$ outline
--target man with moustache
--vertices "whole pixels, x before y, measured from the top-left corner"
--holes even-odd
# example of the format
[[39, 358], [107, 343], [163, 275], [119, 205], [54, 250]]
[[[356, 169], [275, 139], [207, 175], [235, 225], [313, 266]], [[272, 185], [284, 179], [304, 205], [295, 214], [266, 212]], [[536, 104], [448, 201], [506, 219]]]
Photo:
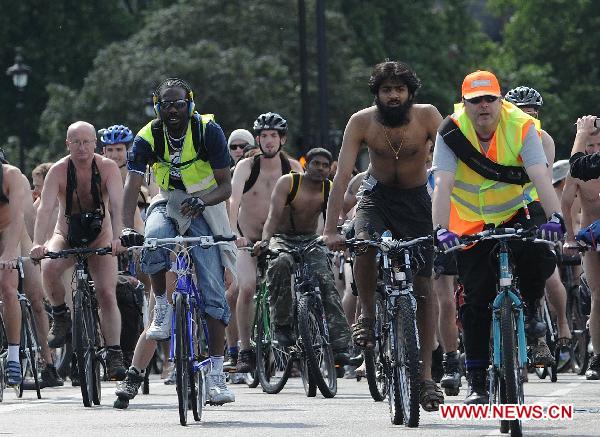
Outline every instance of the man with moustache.
[[[271, 195], [278, 179], [292, 170], [302, 173], [302, 168], [298, 162], [289, 158], [281, 149], [287, 140], [288, 122], [278, 113], [268, 112], [260, 115], [255, 121], [253, 127], [257, 142], [262, 153], [251, 158], [242, 159], [236, 166], [233, 176], [229, 218], [231, 229], [238, 231], [238, 246], [245, 246], [260, 240], [267, 217]], [[237, 261], [239, 284], [239, 294], [237, 304], [237, 316], [238, 330], [241, 347], [236, 367], [236, 373], [244, 373], [252, 371], [255, 365], [254, 355], [250, 343], [251, 327], [253, 315], [253, 299], [256, 288], [256, 258], [252, 258], [247, 251], [239, 251]]]
[[[328, 205], [324, 239], [331, 250], [340, 250], [343, 246], [344, 237], [338, 234], [336, 228], [346, 189], [360, 149], [364, 143], [369, 148], [370, 164], [361, 188], [363, 194], [357, 206], [355, 222], [355, 231], [358, 238], [369, 239], [389, 228], [395, 238], [417, 237], [431, 234], [433, 229], [431, 214], [431, 200], [427, 191], [426, 163], [429, 151], [428, 140], [434, 141], [442, 117], [434, 106], [427, 104], [415, 104], [414, 99], [421, 83], [414, 71], [404, 62], [386, 61], [375, 66], [369, 81], [369, 89], [375, 97], [375, 104], [352, 115], [346, 127], [338, 162], [338, 167]], [[431, 358], [435, 325], [433, 314], [434, 301], [431, 289], [433, 249], [424, 250], [426, 263], [414, 276], [414, 292], [418, 302], [417, 317], [421, 349], [422, 368], [421, 405], [427, 411], [435, 411], [443, 401], [442, 392], [431, 378]], [[355, 258], [354, 273], [363, 312], [353, 327], [354, 342], [361, 347], [374, 348], [375, 303], [374, 298], [377, 279], [376, 250], [371, 249]]]

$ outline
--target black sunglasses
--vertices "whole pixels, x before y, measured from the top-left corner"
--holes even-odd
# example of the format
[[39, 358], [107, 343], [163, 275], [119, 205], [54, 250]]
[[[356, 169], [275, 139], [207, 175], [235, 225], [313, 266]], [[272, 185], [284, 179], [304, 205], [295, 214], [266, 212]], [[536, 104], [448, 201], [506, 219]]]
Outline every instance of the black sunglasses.
[[163, 100], [159, 102], [160, 105], [160, 109], [165, 110], [167, 110], [173, 107], [178, 110], [180, 110], [186, 108], [189, 102], [187, 99], [180, 99], [172, 101]]
[[246, 143], [242, 143], [244, 144], [230, 144], [229, 146], [230, 150], [243, 149], [250, 144]]
[[468, 102], [472, 104], [479, 104], [484, 100], [488, 103], [492, 103], [498, 100], [499, 98], [498, 96], [486, 95], [485, 96], [481, 96], [475, 97], [471, 99], [464, 99]]

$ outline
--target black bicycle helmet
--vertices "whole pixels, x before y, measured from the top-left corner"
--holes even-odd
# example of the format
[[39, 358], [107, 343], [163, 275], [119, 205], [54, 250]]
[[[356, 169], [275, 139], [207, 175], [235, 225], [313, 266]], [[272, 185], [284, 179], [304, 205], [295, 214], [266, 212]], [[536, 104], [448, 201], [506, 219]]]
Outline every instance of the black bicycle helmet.
[[277, 113], [272, 112], [268, 112], [258, 116], [254, 123], [253, 128], [255, 134], [260, 134], [261, 131], [266, 130], [275, 130], [282, 134], [286, 134], [288, 129], [287, 122], [282, 116]]
[[520, 86], [510, 90], [505, 96], [505, 100], [509, 101], [519, 107], [529, 107], [540, 108], [543, 104], [543, 100], [541, 95], [536, 89], [525, 86]]

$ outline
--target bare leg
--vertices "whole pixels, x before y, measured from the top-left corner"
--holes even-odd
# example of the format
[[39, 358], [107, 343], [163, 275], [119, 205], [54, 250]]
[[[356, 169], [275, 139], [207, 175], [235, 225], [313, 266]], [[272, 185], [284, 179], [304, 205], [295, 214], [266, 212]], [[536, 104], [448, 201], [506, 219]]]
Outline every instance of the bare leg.
[[558, 268], [556, 268], [551, 276], [546, 280], [546, 295], [549, 303], [555, 314], [557, 319], [558, 337], [561, 338], [571, 338], [571, 332], [570, 332], [566, 315], [566, 307], [567, 303], [566, 290], [560, 279]]
[[355, 321], [355, 316], [357, 304], [357, 297], [353, 293], [351, 283], [352, 285], [352, 270], [349, 264], [344, 265], [344, 271], [345, 287], [344, 294], [342, 300], [342, 306], [346, 315], [349, 324], [352, 325]]
[[9, 269], [7, 270], [0, 270], [0, 296], [3, 302], [3, 315], [8, 343], [18, 345], [20, 341], [21, 315], [20, 306], [17, 297], [18, 278], [16, 270]]
[[238, 254], [237, 263], [239, 287], [239, 294], [236, 307], [237, 315], [238, 332], [242, 350], [251, 348], [250, 340], [252, 320], [254, 312], [253, 298], [256, 290], [256, 260], [250, 257], [249, 253], [241, 250]]
[[116, 257], [108, 256], [93, 256], [88, 259], [88, 265], [91, 275], [94, 280], [94, 286], [98, 299], [100, 310], [100, 321], [101, 327], [107, 346], [115, 346], [120, 345], [121, 323], [121, 315], [117, 305], [116, 296], [117, 270], [117, 261]]
[[433, 289], [439, 305], [439, 314], [438, 325], [440, 334], [439, 338], [445, 353], [452, 352], [458, 350], [458, 329], [456, 325], [456, 309], [454, 297], [454, 276], [442, 275], [437, 279], [433, 280]]
[[594, 354], [600, 354], [600, 256], [597, 252], [588, 251], [583, 258], [583, 264], [591, 293], [591, 308], [589, 324], [590, 333], [592, 341], [593, 349]]

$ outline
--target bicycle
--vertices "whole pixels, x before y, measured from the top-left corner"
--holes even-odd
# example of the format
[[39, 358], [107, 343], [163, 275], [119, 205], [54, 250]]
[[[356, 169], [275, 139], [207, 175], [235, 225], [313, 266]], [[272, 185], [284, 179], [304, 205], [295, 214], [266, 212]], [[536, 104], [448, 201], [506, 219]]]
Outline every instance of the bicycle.
[[391, 422], [396, 425], [404, 423], [407, 427], [417, 427], [419, 423], [420, 366], [419, 359], [420, 349], [416, 319], [417, 302], [413, 294], [412, 267], [419, 267], [419, 254], [416, 250], [417, 246], [431, 244], [432, 236], [425, 236], [407, 240], [393, 240], [390, 231], [385, 231], [380, 239], [366, 240], [352, 238], [346, 240], [346, 245], [357, 254], [371, 246], [380, 252], [379, 271], [384, 284], [376, 293], [375, 349], [371, 352], [366, 351], [367, 368], [372, 367], [371, 378], [375, 377], [376, 392], [381, 399], [387, 394]]
[[8, 352], [8, 341], [7, 337], [1, 309], [2, 309], [0, 304], [0, 403], [3, 399], [4, 390], [7, 386], [6, 381], [6, 373], [5, 369], [6, 365], [5, 363], [7, 358]]
[[[292, 370], [292, 362], [298, 362], [305, 392], [308, 397], [316, 396], [317, 387], [325, 398], [333, 398], [337, 392], [337, 374], [329, 337], [329, 330], [322, 301], [319, 283], [312, 273], [305, 256], [318, 245], [323, 245], [321, 238], [315, 238], [306, 244], [287, 248], [268, 251], [270, 259], [282, 253], [290, 254], [294, 261], [292, 302], [294, 319], [294, 333], [296, 343], [288, 347], [279, 345], [272, 335], [274, 328], [271, 320], [266, 317], [269, 313], [268, 304], [263, 311], [263, 322], [257, 324], [257, 370], [261, 385], [267, 393], [278, 393], [284, 386]], [[280, 376], [275, 383], [271, 382], [274, 375]]]
[[85, 407], [101, 404], [101, 367], [104, 367], [102, 356], [103, 341], [99, 328], [100, 324], [98, 312], [98, 302], [92, 282], [88, 279], [89, 275], [87, 270], [86, 261], [89, 256], [96, 255], [102, 256], [111, 254], [111, 247], [102, 248], [79, 248], [67, 249], [56, 252], [47, 252], [41, 259], [53, 259], [75, 257], [74, 277], [76, 286], [72, 289], [73, 296], [72, 343], [74, 357], [77, 367], [83, 403]]
[[[191, 250], [197, 246], [205, 249], [217, 245], [237, 240], [235, 236], [226, 236], [216, 235], [211, 236], [187, 237], [179, 236], [171, 238], [146, 238], [143, 245], [131, 247], [128, 250], [165, 248], [175, 255], [174, 271], [177, 275], [177, 284], [173, 296], [174, 311], [171, 330], [171, 344], [169, 361], [175, 361], [176, 375], [176, 389], [178, 397], [178, 407], [180, 423], [183, 426], [187, 425], [188, 408], [192, 410], [194, 420], [200, 422], [204, 405], [208, 402], [206, 376], [211, 362], [208, 347], [209, 336], [207, 323], [203, 316], [204, 308], [204, 303], [192, 276]], [[129, 398], [118, 397], [114, 404], [115, 408], [123, 409], [128, 407]], [[176, 245], [176, 249], [170, 249], [170, 245]]]
[[[536, 238], [537, 228], [526, 230], [519, 228], [492, 228], [473, 235], [461, 236], [459, 245], [445, 251], [447, 253], [464, 248], [481, 241], [490, 240], [498, 242], [493, 251], [497, 251], [499, 277], [497, 294], [492, 304], [491, 344], [490, 348], [491, 356], [491, 364], [488, 369], [488, 384], [490, 396], [489, 404], [524, 404], [524, 394], [523, 383], [526, 376], [528, 359], [527, 354], [527, 345], [524, 324], [523, 304], [520, 293], [514, 283], [512, 268], [509, 258], [509, 240], [541, 243], [553, 246], [552, 242]], [[512, 437], [522, 437], [522, 425], [521, 420], [500, 420], [500, 433], [506, 433], [510, 430]]]
[[17, 268], [19, 279], [17, 291], [17, 296], [20, 308], [21, 314], [20, 358], [22, 377], [22, 382], [19, 387], [18, 397], [21, 398], [23, 395], [25, 379], [27, 375], [32, 375], [34, 382], [34, 387], [38, 399], [41, 399], [40, 384], [37, 365], [40, 360], [40, 356], [41, 348], [37, 336], [37, 332], [31, 304], [23, 291], [24, 273], [22, 262], [23, 258], [17, 258]]

